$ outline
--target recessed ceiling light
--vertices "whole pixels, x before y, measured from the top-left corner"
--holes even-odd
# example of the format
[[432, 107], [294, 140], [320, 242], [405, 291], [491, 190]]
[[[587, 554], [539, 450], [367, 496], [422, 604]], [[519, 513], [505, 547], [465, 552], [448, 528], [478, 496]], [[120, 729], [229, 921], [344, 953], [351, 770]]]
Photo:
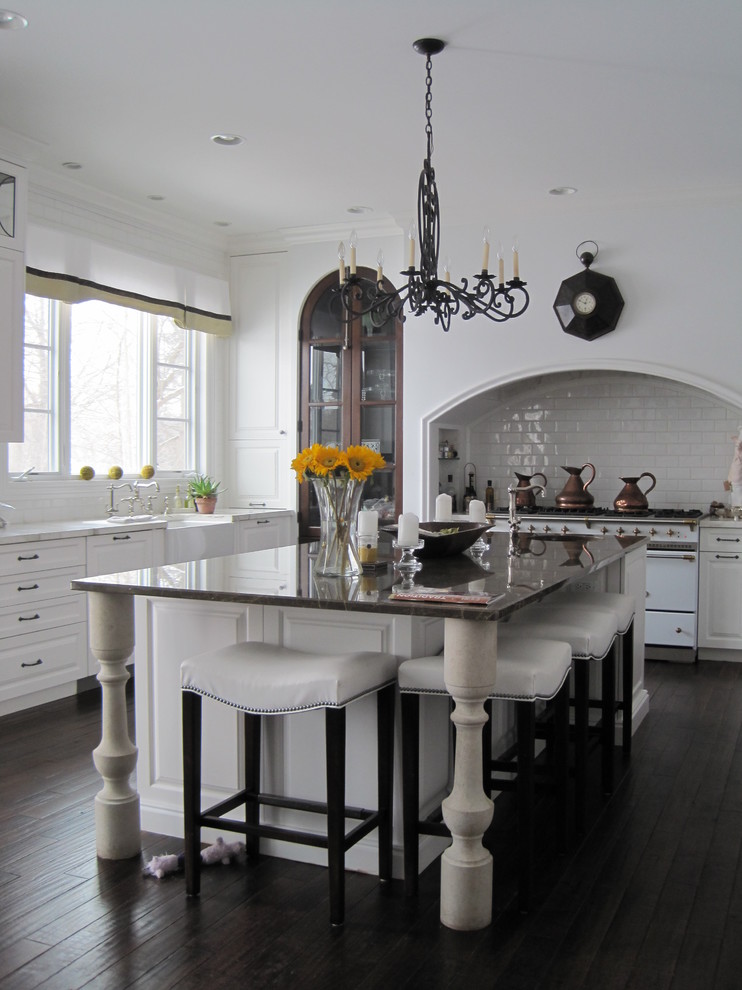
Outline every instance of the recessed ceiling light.
[[62, 167], [71, 170], [78, 170], [83, 167], [80, 163], [72, 161], [62, 162]]
[[218, 133], [211, 136], [211, 141], [216, 144], [221, 146], [232, 147], [239, 145], [244, 142], [244, 138], [236, 134], [222, 133]]
[[154, 194], [146, 196], [149, 200], [157, 202], [164, 201], [165, 199], [166, 198], [162, 195]]
[[578, 191], [577, 188], [570, 186], [559, 186], [553, 188], [549, 190], [549, 195], [560, 196], [568, 196], [574, 194]]
[[214, 221], [214, 225], [220, 227], [229, 227], [231, 224], [231, 222], [220, 220], [216, 220], [218, 221]]
[[24, 28], [28, 26], [28, 22], [26, 18], [19, 14], [9, 10], [2, 9], [0, 12], [0, 30], [14, 30]]
[[371, 207], [356, 205], [347, 208], [346, 212], [349, 214], [356, 215], [364, 214], [373, 212], [373, 209]]

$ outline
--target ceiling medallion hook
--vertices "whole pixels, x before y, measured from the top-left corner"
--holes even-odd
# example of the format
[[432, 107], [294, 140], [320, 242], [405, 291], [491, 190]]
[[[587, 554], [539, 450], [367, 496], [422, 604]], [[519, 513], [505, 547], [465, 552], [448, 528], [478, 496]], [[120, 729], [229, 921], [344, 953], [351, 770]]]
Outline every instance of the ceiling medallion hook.
[[405, 319], [405, 306], [416, 316], [431, 314], [435, 324], [449, 331], [452, 318], [459, 315], [466, 321], [480, 314], [494, 322], [503, 322], [521, 315], [528, 308], [529, 296], [520, 277], [517, 246], [513, 245], [513, 277], [506, 282], [504, 275], [504, 257], [498, 252], [498, 272], [489, 273], [489, 228], [485, 228], [483, 239], [483, 259], [481, 272], [474, 275], [471, 290], [467, 278], [453, 282], [447, 266], [442, 281], [438, 276], [440, 236], [440, 209], [434, 169], [431, 161], [433, 146], [432, 117], [432, 56], [445, 50], [445, 41], [433, 38], [423, 38], [414, 42], [413, 49], [426, 57], [425, 127], [427, 151], [418, 183], [417, 230], [420, 240], [420, 268], [415, 268], [416, 234], [414, 223], [409, 230], [409, 268], [399, 273], [407, 282], [398, 290], [384, 280], [381, 256], [378, 261], [376, 285], [372, 286], [356, 274], [354, 232], [351, 236], [351, 261], [349, 269], [344, 264], [344, 244], [339, 244], [339, 294], [348, 317], [368, 316], [377, 328], [395, 318]]

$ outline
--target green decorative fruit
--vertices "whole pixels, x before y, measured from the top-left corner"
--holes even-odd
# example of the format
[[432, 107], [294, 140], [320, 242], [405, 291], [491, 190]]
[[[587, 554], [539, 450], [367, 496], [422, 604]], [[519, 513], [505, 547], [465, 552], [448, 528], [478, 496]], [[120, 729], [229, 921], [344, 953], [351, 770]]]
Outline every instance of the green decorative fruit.
[[87, 481], [93, 479], [95, 475], [94, 469], [90, 466], [83, 466], [80, 470], [80, 476], [83, 480]]
[[108, 476], [110, 479], [117, 480], [121, 478], [123, 474], [123, 469], [119, 466], [115, 465], [110, 468], [108, 472]]
[[155, 468], [151, 465], [145, 465], [141, 470], [141, 477], [145, 479], [149, 479], [153, 477], [155, 473]]

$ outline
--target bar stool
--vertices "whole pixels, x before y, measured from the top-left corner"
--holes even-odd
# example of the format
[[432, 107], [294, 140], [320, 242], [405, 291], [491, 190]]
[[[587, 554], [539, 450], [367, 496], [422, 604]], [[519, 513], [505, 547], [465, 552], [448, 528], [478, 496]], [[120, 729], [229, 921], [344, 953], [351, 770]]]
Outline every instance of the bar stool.
[[589, 665], [594, 662], [601, 662], [602, 676], [600, 735], [602, 787], [604, 793], [612, 793], [614, 780], [613, 757], [615, 726], [615, 682], [617, 639], [617, 619], [611, 611], [564, 603], [560, 605], [538, 604], [519, 610], [503, 626], [503, 638], [509, 633], [549, 639], [560, 639], [569, 643], [572, 651], [574, 686], [575, 821], [578, 834], [584, 834], [586, 818], [587, 788], [587, 769], [590, 730]]
[[[596, 591], [574, 591], [568, 589], [549, 595], [547, 603], [581, 606], [610, 611], [615, 615], [620, 646], [619, 653], [621, 688], [621, 698], [616, 703], [616, 710], [622, 713], [622, 750], [625, 757], [630, 759], [632, 742], [632, 734], [634, 663], [634, 635], [635, 601], [632, 595], [624, 593]], [[596, 705], [591, 699], [591, 707]]]
[[[483, 768], [485, 791], [516, 789], [518, 845], [519, 905], [524, 912], [530, 905], [533, 881], [536, 702], [551, 703], [554, 722], [554, 752], [551, 788], [555, 794], [557, 809], [556, 820], [558, 846], [566, 850], [568, 827], [568, 747], [569, 715], [568, 682], [572, 657], [569, 643], [511, 637], [498, 651], [495, 686], [489, 697], [490, 731], [483, 734], [484, 750]], [[443, 657], [439, 655], [406, 660], [400, 666], [397, 678], [401, 695], [402, 729], [404, 873], [406, 895], [411, 896], [418, 892], [419, 840], [420, 834], [446, 836], [451, 834], [436, 812], [421, 821], [419, 802], [419, 699], [421, 695], [446, 695]], [[516, 708], [516, 751], [493, 760], [491, 753], [491, 700], [513, 701]], [[502, 771], [515, 775], [515, 780], [499, 776]]]
[[[395, 684], [399, 660], [394, 656], [370, 651], [331, 656], [318, 655], [259, 642], [243, 642], [187, 659], [181, 664], [184, 788], [185, 869], [187, 895], [198, 896], [200, 889], [200, 836], [203, 825], [245, 834], [248, 855], [259, 855], [259, 838], [263, 836], [327, 849], [331, 925], [344, 924], [344, 852], [378, 827], [380, 882], [392, 879], [392, 800]], [[325, 709], [326, 800], [322, 802], [261, 793], [260, 785], [261, 717], [299, 713], [317, 709]], [[244, 713], [245, 774], [244, 787], [239, 792], [205, 810], [201, 810], [201, 748], [203, 696]], [[378, 810], [370, 811], [345, 805], [345, 766], [346, 706], [372, 693], [377, 697], [377, 766]], [[260, 822], [260, 805], [327, 815], [327, 831], [321, 834]], [[236, 808], [244, 808], [244, 820], [227, 817]], [[346, 833], [345, 819], [360, 820]]]

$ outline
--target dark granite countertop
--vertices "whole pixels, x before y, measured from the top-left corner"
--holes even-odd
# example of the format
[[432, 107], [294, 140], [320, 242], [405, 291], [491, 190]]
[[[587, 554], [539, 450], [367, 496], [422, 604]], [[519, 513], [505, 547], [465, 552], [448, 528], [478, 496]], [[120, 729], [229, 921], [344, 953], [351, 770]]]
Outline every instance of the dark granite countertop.
[[[566, 537], [552, 534], [547, 537], [520, 536], [520, 556], [508, 556], [509, 535], [491, 533], [489, 547], [482, 555], [460, 554], [456, 556], [426, 560], [413, 579], [413, 586], [467, 593], [484, 593], [492, 599], [488, 605], [457, 604], [389, 599], [393, 586], [400, 587], [400, 574], [392, 565], [394, 552], [390, 544], [380, 539], [379, 556], [389, 558], [389, 565], [353, 578], [313, 577], [312, 566], [317, 546], [310, 542], [275, 549], [74, 580], [71, 586], [77, 590], [201, 601], [213, 601], [365, 612], [377, 612], [481, 620], [498, 620], [576, 580], [584, 580], [592, 573], [618, 561], [628, 551], [647, 544], [647, 537], [616, 537], [612, 536]], [[287, 577], [285, 583], [276, 581], [277, 570]]]

